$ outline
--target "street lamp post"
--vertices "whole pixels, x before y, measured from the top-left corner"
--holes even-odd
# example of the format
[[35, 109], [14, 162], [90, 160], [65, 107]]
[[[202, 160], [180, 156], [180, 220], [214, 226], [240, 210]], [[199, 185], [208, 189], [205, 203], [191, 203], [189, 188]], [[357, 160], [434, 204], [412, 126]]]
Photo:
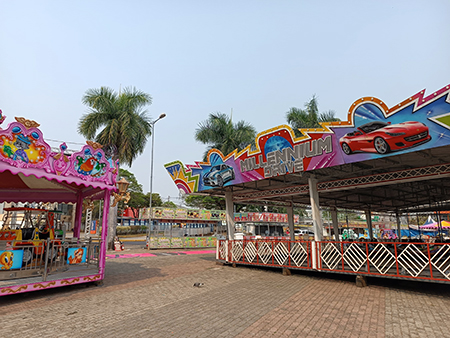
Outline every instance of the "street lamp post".
[[152, 127], [152, 142], [150, 164], [150, 188], [149, 209], [149, 222], [148, 227], [147, 244], [147, 248], [150, 249], [150, 235], [152, 219], [152, 195], [153, 173], [153, 162], [154, 146], [154, 142], [155, 126], [156, 122], [166, 117], [166, 113], [162, 113], [157, 119], [150, 123]]

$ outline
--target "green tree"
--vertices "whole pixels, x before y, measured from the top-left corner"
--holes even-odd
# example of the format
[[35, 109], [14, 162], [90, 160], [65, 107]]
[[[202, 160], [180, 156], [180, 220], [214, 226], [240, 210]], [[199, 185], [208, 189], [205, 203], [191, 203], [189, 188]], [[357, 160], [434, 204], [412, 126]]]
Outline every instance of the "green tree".
[[[146, 196], [143, 192], [142, 185], [138, 183], [137, 179], [136, 179], [135, 175], [127, 170], [120, 168], [119, 171], [119, 176], [125, 178], [129, 183], [128, 192], [130, 192], [130, 199], [127, 204], [131, 209], [135, 218], [139, 218], [139, 209], [148, 206], [149, 201]], [[119, 204], [119, 209], [124, 207], [122, 200]]]
[[165, 201], [167, 202], [163, 202], [162, 205], [163, 207], [168, 208], [177, 208], [177, 206], [174, 202], [170, 201]]
[[130, 199], [128, 203], [128, 207], [132, 208], [133, 216], [136, 218], [140, 217], [139, 216], [139, 209], [150, 206], [149, 205], [149, 199], [146, 197], [149, 196], [141, 192], [131, 192], [130, 195]]
[[127, 190], [131, 193], [143, 192], [142, 186], [137, 180], [134, 174], [127, 170], [120, 168], [119, 171], [119, 177], [123, 177], [124, 178], [128, 181], [129, 185]]
[[147, 113], [143, 108], [147, 105], [151, 104], [151, 96], [134, 88], [125, 88], [122, 92], [118, 93], [111, 89], [106, 87], [102, 87], [99, 89], [88, 89], [82, 99], [82, 102], [89, 107], [89, 112], [83, 115], [78, 124], [78, 132], [88, 139], [94, 140], [104, 146], [106, 151], [115, 159], [117, 159], [121, 162], [131, 166], [134, 159], [144, 151], [147, 139], [151, 134], [151, 121]]
[[[106, 154], [114, 159], [131, 166], [134, 159], [143, 152], [148, 138], [151, 134], [151, 120], [144, 108], [151, 103], [152, 99], [150, 95], [131, 87], [117, 93], [113, 90], [107, 87], [102, 87], [98, 89], [88, 89], [82, 99], [82, 102], [89, 107], [89, 111], [81, 117], [78, 126], [78, 132], [88, 139], [93, 140], [103, 145]], [[110, 209], [108, 223], [108, 235], [107, 239], [109, 248], [113, 248], [114, 238], [116, 233], [117, 217], [117, 206]]]
[[209, 196], [188, 195], [184, 197], [184, 203], [189, 207], [201, 209], [214, 210], [225, 210], [225, 199], [221, 197]]
[[[158, 193], [152, 193], [152, 207], [162, 207], [163, 205], [163, 203], [161, 197]], [[150, 205], [150, 200], [149, 202], [150, 197], [150, 193], [148, 192], [145, 196], [147, 202], [146, 203], [146, 207], [149, 207]]]
[[211, 113], [206, 121], [200, 122], [195, 132], [195, 140], [207, 145], [207, 148], [204, 154], [204, 160], [206, 160], [207, 153], [212, 149], [219, 149], [225, 156], [237, 149], [239, 151], [251, 144], [254, 144], [254, 140], [256, 135], [256, 130], [252, 125], [244, 121], [240, 121], [236, 123], [232, 123], [232, 118], [223, 113], [218, 112], [216, 113]]
[[335, 116], [335, 112], [331, 110], [319, 113], [318, 106], [318, 102], [317, 98], [314, 94], [310, 101], [305, 103], [305, 109], [300, 109], [293, 106], [286, 114], [286, 120], [291, 126], [294, 130], [295, 136], [299, 137], [303, 134], [297, 129], [306, 128], [321, 128], [320, 123], [327, 122], [340, 121], [340, 119]]

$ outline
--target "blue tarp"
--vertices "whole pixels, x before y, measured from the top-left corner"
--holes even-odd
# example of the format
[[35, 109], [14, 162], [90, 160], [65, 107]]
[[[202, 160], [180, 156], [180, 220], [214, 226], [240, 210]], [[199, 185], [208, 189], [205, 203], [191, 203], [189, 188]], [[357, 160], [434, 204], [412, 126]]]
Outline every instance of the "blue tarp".
[[[439, 232], [437, 231], [429, 231], [410, 229], [401, 229], [401, 236], [399, 237], [419, 237], [425, 235], [432, 237], [438, 236]], [[444, 230], [441, 232], [444, 234], [448, 234], [448, 231]], [[359, 238], [364, 237], [366, 236], [363, 234], [359, 234]], [[396, 234], [397, 234], [397, 230], [396, 229], [392, 229], [392, 231]], [[364, 230], [367, 235], [366, 238], [368, 235], [368, 229], [364, 229]], [[374, 238], [378, 238], [377, 237], [374, 231]]]
[[[439, 231], [429, 231], [410, 229], [408, 230], [401, 230], [401, 236], [414, 237], [418, 237], [421, 235], [425, 235], [433, 237], [437, 236], [439, 233]], [[448, 234], [448, 231], [443, 229], [442, 234]]]

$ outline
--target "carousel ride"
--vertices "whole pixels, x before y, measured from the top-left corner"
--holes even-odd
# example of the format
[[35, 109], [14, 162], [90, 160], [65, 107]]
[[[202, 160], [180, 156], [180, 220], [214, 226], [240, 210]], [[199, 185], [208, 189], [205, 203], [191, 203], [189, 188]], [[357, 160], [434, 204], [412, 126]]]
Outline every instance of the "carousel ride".
[[[104, 277], [107, 225], [111, 194], [117, 192], [116, 181], [119, 163], [107, 158], [100, 145], [94, 142], [87, 141], [80, 151], [69, 153], [65, 143], [60, 144], [58, 151], [54, 151], [45, 140], [37, 122], [23, 118], [17, 118], [4, 129], [0, 128], [0, 207], [3, 207], [4, 214], [0, 229], [0, 296], [81, 283], [100, 282]], [[103, 204], [101, 237], [93, 240], [89, 237], [83, 237], [81, 233], [83, 215], [94, 200], [102, 200]], [[69, 204], [73, 206], [71, 221], [73, 236], [66, 238], [66, 227], [61, 224], [61, 210], [45, 207], [51, 205], [59, 206]], [[5, 118], [0, 111], [0, 125], [4, 122]]]

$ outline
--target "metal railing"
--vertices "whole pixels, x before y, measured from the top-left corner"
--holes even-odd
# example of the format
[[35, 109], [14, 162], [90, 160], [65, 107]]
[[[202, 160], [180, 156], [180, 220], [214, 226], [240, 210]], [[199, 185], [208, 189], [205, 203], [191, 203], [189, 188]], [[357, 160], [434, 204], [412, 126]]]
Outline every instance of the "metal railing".
[[[22, 278], [42, 277], [42, 281], [47, 281], [52, 276], [64, 273], [68, 271], [79, 271], [81, 276], [83, 270], [94, 268], [98, 270], [99, 266], [99, 261], [100, 241], [83, 240], [63, 241], [46, 239], [48, 240], [4, 241], [0, 241], [0, 252], [10, 252], [18, 259], [22, 257], [21, 262], [16, 262], [14, 267], [10, 267], [2, 263], [0, 258], [0, 281]], [[7, 257], [11, 257], [10, 253]]]
[[312, 252], [311, 248], [312, 242], [308, 241], [271, 240], [270, 240], [259, 239], [257, 240], [233, 240], [229, 241], [223, 240], [219, 240], [218, 251], [218, 259], [233, 263], [256, 265], [260, 265], [289, 268], [304, 269], [312, 269]]
[[444, 243], [391, 242], [334, 242], [324, 241], [316, 243], [318, 262], [316, 270], [367, 275], [396, 278], [429, 280], [445, 282], [450, 282], [450, 244]]
[[258, 240], [219, 240], [217, 247], [217, 259], [230, 263], [255, 265], [297, 269], [308, 269], [318, 271], [360, 275], [369, 275], [381, 277], [442, 282], [450, 283], [450, 243], [388, 242], [370, 242], [308, 241], [268, 240], [260, 239]]

